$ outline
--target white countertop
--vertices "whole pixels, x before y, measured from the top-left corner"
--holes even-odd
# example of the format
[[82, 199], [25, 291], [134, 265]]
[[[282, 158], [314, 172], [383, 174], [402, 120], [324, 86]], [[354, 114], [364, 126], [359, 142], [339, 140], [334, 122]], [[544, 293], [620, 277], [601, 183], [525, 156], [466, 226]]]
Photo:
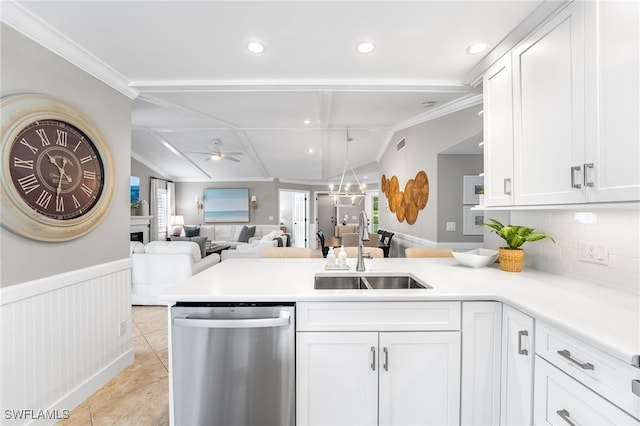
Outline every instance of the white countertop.
[[[391, 258], [366, 260], [367, 273], [383, 273], [398, 272], [409, 273], [432, 286], [432, 289], [390, 290], [314, 290], [314, 274], [325, 274], [324, 259], [255, 259], [229, 259], [194, 276], [164, 293], [161, 298], [172, 304], [177, 301], [184, 302], [251, 302], [374, 301], [464, 300], [491, 300], [503, 302], [555, 327], [570, 333], [592, 345], [636, 367], [640, 367], [640, 299], [633, 294], [614, 290], [563, 276], [533, 271], [514, 273], [501, 271], [497, 266], [474, 269], [460, 265], [453, 259], [423, 259]], [[330, 271], [331, 274], [355, 274], [353, 266], [350, 271]], [[352, 264], [356, 259], [348, 259]]]

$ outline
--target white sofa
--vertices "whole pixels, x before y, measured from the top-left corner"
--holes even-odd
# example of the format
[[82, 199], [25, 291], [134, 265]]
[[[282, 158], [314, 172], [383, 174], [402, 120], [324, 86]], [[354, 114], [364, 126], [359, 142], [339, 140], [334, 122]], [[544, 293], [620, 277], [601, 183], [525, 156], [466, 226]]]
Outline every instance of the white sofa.
[[138, 242], [131, 242], [132, 274], [132, 280], [131, 301], [133, 305], [162, 305], [166, 303], [157, 298], [159, 294], [168, 288], [183, 281], [192, 276], [220, 262], [220, 257], [217, 253], [202, 258], [199, 244], [189, 241], [154, 241], [144, 245]]
[[[210, 241], [214, 245], [229, 245], [232, 249], [236, 249], [239, 245], [246, 244], [250, 244], [260, 240], [268, 233], [274, 231], [279, 231], [279, 225], [255, 225], [251, 224], [243, 225], [216, 225], [206, 224], [204, 225], [200, 225], [200, 236], [206, 236], [208, 241]], [[239, 242], [238, 240], [241, 232], [244, 226], [251, 227], [255, 226], [255, 234], [246, 242]]]

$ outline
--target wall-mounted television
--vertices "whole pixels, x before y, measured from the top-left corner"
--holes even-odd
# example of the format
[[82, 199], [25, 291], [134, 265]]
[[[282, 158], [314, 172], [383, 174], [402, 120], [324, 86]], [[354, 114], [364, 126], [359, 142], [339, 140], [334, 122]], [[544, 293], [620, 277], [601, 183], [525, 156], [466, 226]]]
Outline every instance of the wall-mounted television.
[[213, 189], [209, 188], [204, 190], [204, 222], [249, 222], [249, 188], [229, 188]]

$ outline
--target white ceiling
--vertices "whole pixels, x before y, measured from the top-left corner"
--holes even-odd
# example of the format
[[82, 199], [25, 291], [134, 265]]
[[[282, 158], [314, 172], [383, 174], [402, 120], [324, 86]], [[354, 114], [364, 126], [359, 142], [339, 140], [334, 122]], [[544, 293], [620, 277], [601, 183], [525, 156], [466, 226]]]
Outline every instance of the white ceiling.
[[[340, 175], [346, 159], [346, 128], [353, 140], [349, 145], [349, 160], [363, 181], [377, 182], [376, 164], [393, 135], [398, 130], [455, 109], [481, 103], [480, 88], [472, 86], [481, 69], [518, 37], [515, 27], [533, 25], [534, 18], [547, 4], [538, 1], [121, 1], [3, 1], [3, 21], [67, 57], [135, 99], [133, 103], [132, 156], [161, 173], [177, 181], [268, 179], [325, 184]], [[221, 140], [223, 151], [241, 151], [240, 162], [206, 160], [207, 156], [189, 151], [210, 151], [216, 138]], [[365, 55], [356, 52], [355, 45], [362, 40], [376, 43], [375, 52]], [[480, 55], [468, 55], [465, 48], [480, 40], [490, 47]], [[265, 44], [265, 52], [252, 55], [245, 46], [252, 40]], [[426, 109], [423, 102], [436, 102]]]

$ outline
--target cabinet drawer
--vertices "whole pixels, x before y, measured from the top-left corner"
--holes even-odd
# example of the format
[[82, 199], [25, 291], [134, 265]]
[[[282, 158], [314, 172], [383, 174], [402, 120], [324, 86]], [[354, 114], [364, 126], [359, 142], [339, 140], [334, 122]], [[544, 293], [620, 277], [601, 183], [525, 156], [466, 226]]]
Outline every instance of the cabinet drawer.
[[534, 412], [534, 425], [556, 425], [560, 426], [575, 425], [596, 425], [600, 426], [607, 425], [640, 425], [640, 423], [620, 409], [567, 375], [537, 355], [536, 360]]
[[638, 382], [636, 386], [640, 385], [640, 370], [608, 354], [545, 324], [538, 322], [536, 326], [536, 353], [563, 371], [637, 418], [640, 418], [640, 391], [636, 390], [639, 394], [634, 394], [632, 389], [634, 381]]
[[360, 331], [445, 330], [460, 330], [461, 314], [461, 302], [309, 302], [311, 303], [297, 303], [296, 314], [297, 331]]

